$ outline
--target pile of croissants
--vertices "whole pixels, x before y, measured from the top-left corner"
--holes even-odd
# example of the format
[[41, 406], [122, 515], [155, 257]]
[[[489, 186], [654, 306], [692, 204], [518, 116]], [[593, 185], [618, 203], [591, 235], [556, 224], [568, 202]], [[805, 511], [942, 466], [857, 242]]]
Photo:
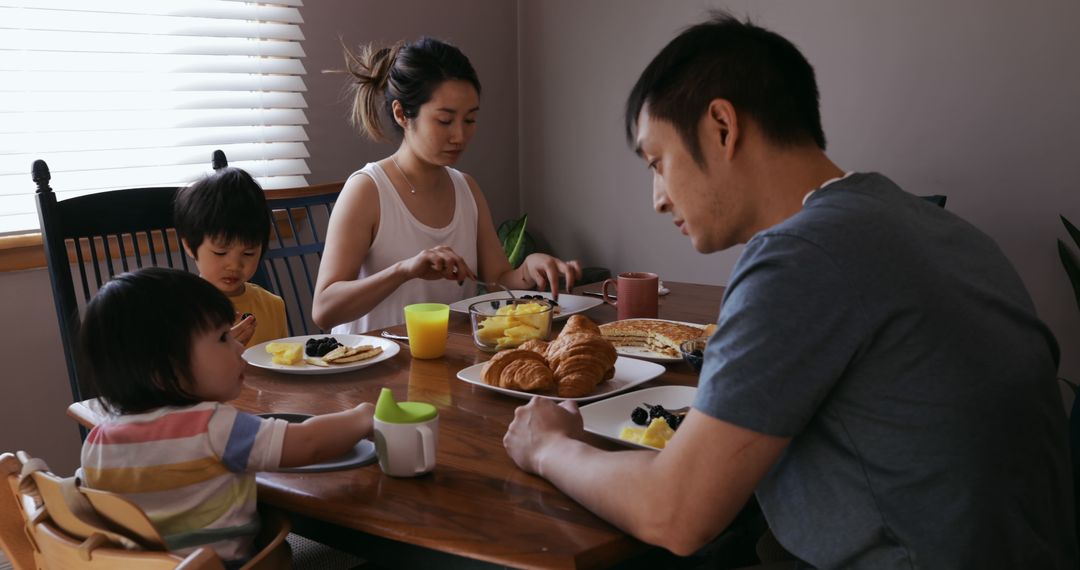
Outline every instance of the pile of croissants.
[[536, 339], [525, 342], [516, 349], [501, 351], [486, 363], [482, 371], [482, 380], [489, 385], [515, 390], [534, 392], [555, 392], [559, 397], [570, 398], [584, 397], [592, 393], [599, 384], [614, 376], [614, 367], [617, 356], [616, 351], [611, 342], [603, 338], [597, 325], [583, 315], [572, 315], [559, 335], [551, 342]]

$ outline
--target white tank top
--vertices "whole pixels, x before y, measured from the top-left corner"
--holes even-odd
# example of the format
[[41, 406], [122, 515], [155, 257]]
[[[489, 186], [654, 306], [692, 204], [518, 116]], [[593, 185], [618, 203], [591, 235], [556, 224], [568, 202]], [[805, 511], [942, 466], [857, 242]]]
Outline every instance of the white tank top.
[[[441, 228], [434, 228], [418, 221], [404, 203], [383, 169], [377, 163], [368, 163], [365, 167], [349, 176], [368, 175], [375, 183], [378, 191], [380, 211], [378, 229], [358, 275], [361, 279], [383, 270], [397, 262], [411, 257], [425, 249], [441, 245], [448, 246], [464, 259], [472, 271], [477, 272], [477, 257], [478, 213], [476, 204], [464, 175], [458, 170], [446, 167], [454, 188], [454, 214], [450, 224]], [[436, 280], [412, 279], [402, 285], [364, 316], [354, 321], [335, 326], [331, 333], [358, 334], [404, 322], [403, 307], [409, 304], [430, 302], [449, 304], [467, 297], [467, 291], [475, 291], [475, 284], [467, 280], [462, 286], [454, 281], [442, 279]]]

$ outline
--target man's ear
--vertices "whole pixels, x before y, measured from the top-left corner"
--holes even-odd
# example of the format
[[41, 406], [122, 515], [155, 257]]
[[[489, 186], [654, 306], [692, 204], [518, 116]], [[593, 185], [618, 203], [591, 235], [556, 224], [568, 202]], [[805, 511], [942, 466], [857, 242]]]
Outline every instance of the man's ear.
[[726, 99], [717, 98], [710, 102], [707, 112], [708, 127], [715, 135], [726, 157], [730, 159], [733, 155], [740, 134], [737, 116], [733, 105]]
[[181, 241], [183, 248], [190, 258], [198, 260], [194, 252], [185, 238], [181, 238]]

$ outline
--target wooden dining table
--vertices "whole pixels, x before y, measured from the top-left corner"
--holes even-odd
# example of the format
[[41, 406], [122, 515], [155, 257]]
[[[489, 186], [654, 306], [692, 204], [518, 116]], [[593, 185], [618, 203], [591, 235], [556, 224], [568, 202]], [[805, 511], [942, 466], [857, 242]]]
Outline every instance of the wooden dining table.
[[[390, 567], [437, 567], [602, 568], [623, 565], [653, 549], [591, 513], [544, 479], [520, 471], [506, 453], [502, 440], [516, 408], [526, 401], [457, 379], [458, 371], [492, 357], [475, 346], [467, 316], [452, 312], [445, 356], [430, 360], [412, 359], [405, 343], [398, 355], [367, 367], [337, 374], [309, 376], [276, 372], [249, 366], [242, 395], [231, 404], [250, 413], [283, 412], [319, 414], [349, 409], [363, 402], [375, 402], [382, 388], [390, 388], [397, 399], [435, 404], [440, 418], [436, 469], [428, 474], [411, 479], [385, 476], [376, 463], [358, 468], [315, 473], [260, 473], [257, 478], [259, 500], [292, 514], [296, 531]], [[660, 298], [659, 318], [705, 324], [716, 321], [724, 288], [717, 286], [667, 282], [670, 293]], [[634, 389], [665, 385], [697, 385], [697, 375], [688, 363], [668, 362], [664, 374]], [[599, 324], [616, 320], [616, 308], [602, 304], [583, 313]], [[619, 450], [627, 447], [587, 433], [588, 442], [605, 449]], [[575, 289], [575, 294], [599, 290], [598, 283]], [[388, 328], [391, 333], [405, 334], [404, 324]]]

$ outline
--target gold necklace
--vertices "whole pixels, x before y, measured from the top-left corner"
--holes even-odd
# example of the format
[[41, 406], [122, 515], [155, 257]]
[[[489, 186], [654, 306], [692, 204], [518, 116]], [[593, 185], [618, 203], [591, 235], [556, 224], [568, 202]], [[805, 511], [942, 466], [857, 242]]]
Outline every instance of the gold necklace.
[[416, 189], [402, 169], [396, 160], [396, 156], [391, 155], [392, 162], [393, 162], [408, 185], [410, 190], [410, 193], [414, 195], [416, 194]]

